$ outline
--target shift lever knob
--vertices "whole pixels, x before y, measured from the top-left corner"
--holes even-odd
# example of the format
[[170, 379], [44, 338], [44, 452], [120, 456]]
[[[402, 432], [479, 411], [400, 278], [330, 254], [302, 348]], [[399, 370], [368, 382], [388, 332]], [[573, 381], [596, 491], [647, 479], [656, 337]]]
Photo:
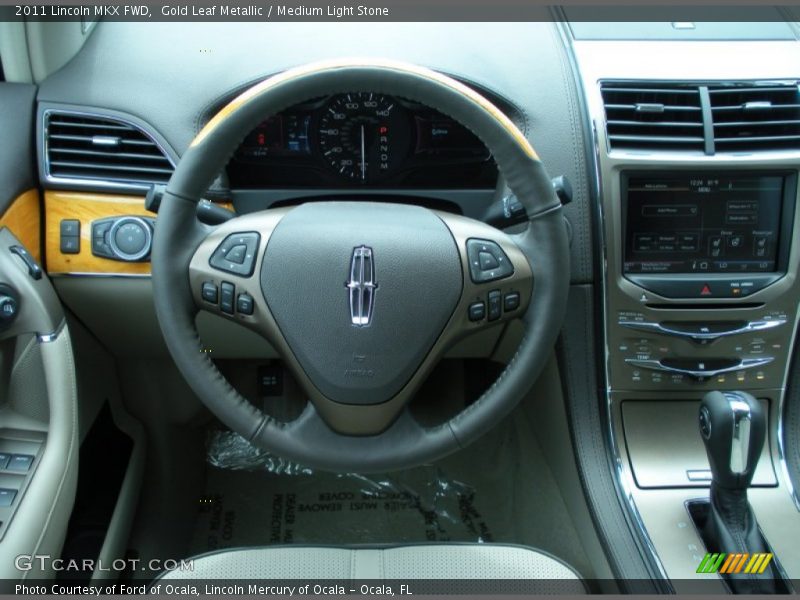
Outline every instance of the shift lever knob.
[[700, 430], [710, 465], [713, 483], [719, 487], [732, 490], [742, 489], [746, 490], [750, 485], [766, 436], [766, 418], [762, 404], [751, 395], [742, 391], [728, 392], [714, 391], [706, 394], [701, 403], [699, 415]]

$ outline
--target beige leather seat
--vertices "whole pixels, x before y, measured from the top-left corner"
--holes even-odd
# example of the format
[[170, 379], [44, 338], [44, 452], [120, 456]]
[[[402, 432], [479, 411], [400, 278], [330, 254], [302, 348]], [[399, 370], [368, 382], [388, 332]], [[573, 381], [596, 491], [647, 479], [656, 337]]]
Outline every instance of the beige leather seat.
[[226, 579], [231, 580], [292, 579], [315, 580], [361, 580], [468, 579], [541, 580], [541, 591], [536, 587], [536, 593], [560, 592], [579, 593], [584, 591], [579, 575], [569, 566], [548, 554], [526, 547], [496, 544], [426, 544], [379, 548], [346, 548], [285, 546], [236, 549], [214, 552], [194, 557], [192, 573], [173, 571], [165, 574], [161, 579]]

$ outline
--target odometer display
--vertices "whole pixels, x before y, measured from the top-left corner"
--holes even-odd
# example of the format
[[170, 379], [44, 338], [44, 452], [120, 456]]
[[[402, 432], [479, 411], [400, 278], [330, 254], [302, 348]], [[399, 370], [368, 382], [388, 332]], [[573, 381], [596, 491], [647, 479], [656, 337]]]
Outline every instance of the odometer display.
[[402, 160], [408, 152], [408, 117], [394, 99], [376, 93], [351, 93], [332, 97], [322, 111], [318, 128], [319, 145], [323, 159], [342, 176], [363, 183], [369, 183], [392, 171], [398, 161]]

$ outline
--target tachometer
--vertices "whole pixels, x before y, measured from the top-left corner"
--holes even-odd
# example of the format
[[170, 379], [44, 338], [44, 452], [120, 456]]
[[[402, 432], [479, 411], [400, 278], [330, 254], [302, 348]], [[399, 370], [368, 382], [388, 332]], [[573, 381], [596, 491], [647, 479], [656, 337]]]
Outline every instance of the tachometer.
[[364, 183], [368, 183], [391, 171], [393, 166], [407, 150], [407, 134], [402, 133], [402, 110], [393, 98], [373, 93], [352, 93], [332, 97], [324, 109], [319, 121], [318, 133], [320, 150], [325, 161], [342, 176]]

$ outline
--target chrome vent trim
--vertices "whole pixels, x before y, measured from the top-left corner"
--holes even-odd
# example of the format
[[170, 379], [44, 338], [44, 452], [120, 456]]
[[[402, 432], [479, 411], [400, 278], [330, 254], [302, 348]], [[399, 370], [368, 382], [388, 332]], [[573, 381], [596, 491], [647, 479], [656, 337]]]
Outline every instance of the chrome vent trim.
[[713, 121], [714, 143], [717, 152], [733, 152], [784, 149], [795, 150], [800, 149], [800, 88], [797, 83], [782, 83], [766, 82], [759, 85], [709, 85], [710, 108]]
[[796, 80], [783, 81], [715, 82], [704, 83], [632, 81], [602, 81], [599, 86], [604, 108], [608, 150], [680, 152], [711, 155], [720, 154], [749, 154], [768, 152], [800, 150], [800, 86]]
[[703, 152], [705, 148], [704, 127], [699, 86], [662, 83], [603, 82], [600, 87], [605, 109], [607, 138], [610, 149], [674, 150], [682, 150]]
[[43, 112], [42, 134], [44, 175], [48, 182], [57, 184], [131, 190], [147, 190], [153, 184], [165, 184], [170, 178], [176, 165], [162, 144], [140, 126], [117, 116], [59, 109], [49, 109]]

